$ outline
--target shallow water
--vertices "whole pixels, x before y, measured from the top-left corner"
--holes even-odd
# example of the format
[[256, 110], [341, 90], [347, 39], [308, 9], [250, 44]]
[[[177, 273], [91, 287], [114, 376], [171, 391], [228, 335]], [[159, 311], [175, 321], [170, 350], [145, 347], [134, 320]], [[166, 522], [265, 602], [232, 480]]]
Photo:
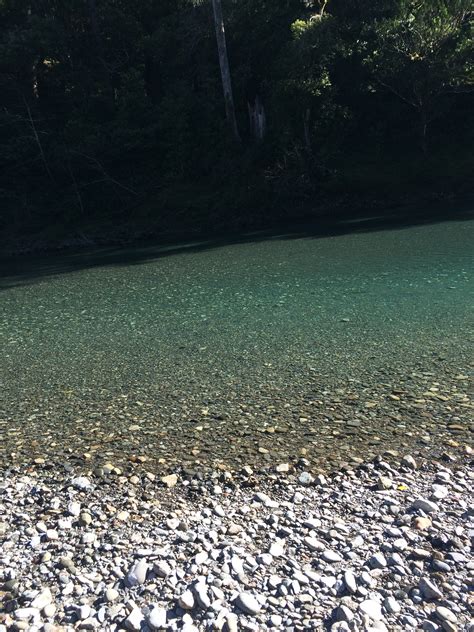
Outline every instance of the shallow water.
[[184, 460], [192, 467], [220, 463], [229, 465], [282, 462], [302, 454], [316, 467], [331, 467], [353, 457], [365, 457], [384, 448], [404, 449], [467, 440], [472, 409], [467, 378], [472, 364], [473, 249], [474, 223], [465, 221], [321, 238], [278, 238], [167, 254], [152, 248], [131, 251], [97, 265], [85, 254], [51, 257], [29, 262], [29, 273], [4, 269], [0, 329], [1, 367], [0, 420], [6, 439], [0, 448], [6, 461], [25, 461], [40, 455], [54, 460], [91, 455], [91, 462], [122, 462], [134, 455], [147, 457], [151, 467], [167, 467]]

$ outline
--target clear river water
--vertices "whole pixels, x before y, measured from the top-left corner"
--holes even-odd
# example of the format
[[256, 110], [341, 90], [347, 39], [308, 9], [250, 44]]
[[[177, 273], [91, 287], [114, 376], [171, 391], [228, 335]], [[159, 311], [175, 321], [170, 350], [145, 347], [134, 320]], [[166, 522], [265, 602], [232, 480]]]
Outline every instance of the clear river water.
[[324, 237], [283, 235], [225, 245], [195, 244], [183, 248], [144, 247], [118, 253], [110, 249], [3, 262], [0, 283], [0, 455], [4, 463], [31, 463], [36, 457], [54, 461], [126, 464], [142, 460], [148, 469], [168, 471], [181, 462], [189, 468], [256, 466], [260, 468], [305, 457], [314, 470], [325, 470], [388, 450], [404, 451], [440, 449], [469, 441], [473, 408], [470, 396], [470, 377], [473, 363], [474, 221], [456, 221]]

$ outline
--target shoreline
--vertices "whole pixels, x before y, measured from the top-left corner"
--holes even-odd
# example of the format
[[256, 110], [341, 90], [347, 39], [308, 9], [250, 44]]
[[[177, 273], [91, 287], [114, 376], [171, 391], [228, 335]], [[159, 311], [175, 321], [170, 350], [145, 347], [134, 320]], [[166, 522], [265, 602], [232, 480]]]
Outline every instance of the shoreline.
[[97, 252], [112, 248], [116, 250], [148, 248], [178, 248], [191, 242], [199, 241], [198, 248], [207, 242], [211, 246], [271, 238], [283, 231], [296, 236], [306, 231], [323, 237], [365, 230], [384, 229], [451, 220], [469, 221], [474, 218], [473, 206], [474, 198], [472, 192], [428, 198], [424, 196], [401, 200], [388, 199], [384, 200], [368, 197], [334, 200], [321, 208], [303, 207], [294, 215], [283, 213], [278, 214], [272, 223], [269, 219], [251, 220], [243, 216], [241, 225], [232, 226], [229, 232], [229, 221], [207, 224], [198, 218], [185, 229], [148, 223], [140, 225], [112, 222], [106, 237], [95, 229], [84, 226], [73, 227], [71, 235], [52, 239], [41, 235], [34, 235], [25, 241], [17, 238], [7, 238], [0, 260], [6, 263], [24, 260], [30, 257], [79, 255]]
[[65, 631], [80, 629], [200, 631], [215, 630], [328, 630], [332, 632], [423, 629], [433, 631], [474, 630], [468, 619], [468, 588], [474, 569], [468, 538], [474, 513], [469, 504], [473, 477], [472, 448], [460, 446], [426, 460], [390, 453], [328, 475], [312, 475], [304, 458], [293, 469], [288, 463], [260, 473], [245, 467], [237, 472], [217, 470], [210, 476], [175, 474], [162, 478], [139, 470], [127, 477], [111, 472], [100, 477], [83, 468], [49, 469], [39, 462], [27, 472], [18, 467], [3, 468], [0, 531], [3, 540], [0, 587], [5, 614], [0, 616], [0, 630]]

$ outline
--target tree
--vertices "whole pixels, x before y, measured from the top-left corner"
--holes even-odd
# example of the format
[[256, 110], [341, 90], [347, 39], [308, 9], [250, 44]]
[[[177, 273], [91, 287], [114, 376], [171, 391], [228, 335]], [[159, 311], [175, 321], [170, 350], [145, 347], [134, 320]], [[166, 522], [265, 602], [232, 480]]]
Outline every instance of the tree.
[[429, 125], [442, 114], [446, 98], [455, 93], [474, 89], [474, 75], [473, 14], [471, 0], [400, 0], [396, 16], [375, 23], [376, 42], [374, 48], [367, 59], [377, 82], [415, 110], [418, 116], [421, 148], [426, 153]]
[[212, 0], [215, 29], [222, 83], [226, 112], [226, 116], [230, 125], [235, 138], [240, 142], [240, 135], [238, 129], [235, 113], [235, 109], [232, 88], [231, 77], [226, 44], [225, 28], [223, 16], [221, 0]]

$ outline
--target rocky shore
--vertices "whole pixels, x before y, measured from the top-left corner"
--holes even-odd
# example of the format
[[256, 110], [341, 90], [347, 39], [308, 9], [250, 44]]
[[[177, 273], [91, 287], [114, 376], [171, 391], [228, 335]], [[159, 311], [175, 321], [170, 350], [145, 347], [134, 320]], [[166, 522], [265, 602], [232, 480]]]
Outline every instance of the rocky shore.
[[311, 475], [303, 458], [295, 468], [285, 463], [263, 474], [244, 468], [239, 472], [219, 471], [206, 478], [178, 472], [161, 478], [145, 471], [127, 477], [110, 464], [101, 476], [37, 464], [28, 469], [4, 469], [0, 491], [0, 531], [3, 542], [0, 557], [0, 631], [21, 630], [52, 632], [63, 630], [167, 630], [171, 631], [244, 630], [329, 630], [333, 632], [383, 630], [474, 631], [474, 624], [470, 618], [470, 595], [474, 574], [470, 543], [474, 530], [471, 451], [468, 447], [432, 460], [417, 463], [413, 457], [387, 454], [367, 463], [329, 475]]

